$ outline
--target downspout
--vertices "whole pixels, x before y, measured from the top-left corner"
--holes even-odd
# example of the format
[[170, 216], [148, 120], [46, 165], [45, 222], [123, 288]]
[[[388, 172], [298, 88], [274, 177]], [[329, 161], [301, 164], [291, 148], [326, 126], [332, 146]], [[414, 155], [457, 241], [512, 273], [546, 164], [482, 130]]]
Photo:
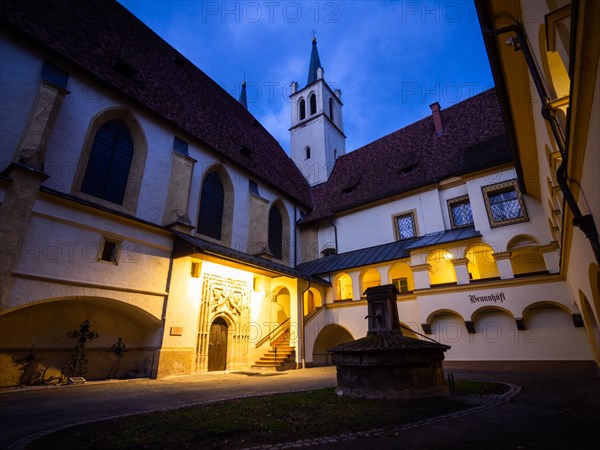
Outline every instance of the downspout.
[[301, 356], [300, 354], [301, 360], [301, 366], [303, 369], [306, 368], [305, 363], [305, 334], [304, 325], [305, 327], [304, 320], [304, 296], [311, 286], [310, 280], [305, 280], [307, 281], [307, 285], [306, 289], [302, 292], [301, 297], [301, 306], [302, 304], [300, 317], [301, 329], [300, 327], [301, 335]]
[[[166, 293], [163, 305], [161, 316], [161, 320], [163, 327], [162, 332], [160, 337], [159, 352], [162, 348], [164, 340], [164, 336], [166, 331], [166, 326], [167, 308], [170, 291], [171, 279], [172, 279], [173, 263], [175, 247], [175, 243], [173, 243], [173, 246], [169, 260], [169, 265], [166, 282], [165, 291]], [[153, 352], [153, 358], [150, 373], [150, 378], [153, 378], [154, 365], [155, 357], [155, 352]], [[175, 236], [173, 240], [177, 239]], [[158, 376], [158, 369], [156, 374]]]
[[566, 202], [573, 215], [572, 224], [581, 229], [590, 243], [597, 261], [600, 265], [600, 238], [592, 214], [583, 215], [569, 187], [566, 171], [567, 159], [566, 149], [568, 145], [557, 124], [556, 118], [552, 115], [548, 97], [540, 75], [528, 45], [522, 25], [513, 25], [494, 30], [485, 30], [489, 35], [496, 36], [511, 32], [515, 33], [521, 50], [523, 50], [523, 54], [530, 73], [533, 79], [538, 95], [542, 101], [542, 105], [541, 112], [544, 119], [548, 122], [562, 158], [561, 163], [557, 170], [557, 181]]
[[297, 229], [297, 207], [298, 206], [294, 205], [294, 268], [296, 268], [297, 264], [297, 246], [298, 242]]

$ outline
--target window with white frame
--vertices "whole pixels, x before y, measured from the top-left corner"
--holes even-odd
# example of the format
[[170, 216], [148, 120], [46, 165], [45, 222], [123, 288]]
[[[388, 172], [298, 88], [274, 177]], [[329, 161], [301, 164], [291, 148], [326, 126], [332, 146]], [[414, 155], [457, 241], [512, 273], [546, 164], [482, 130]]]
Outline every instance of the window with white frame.
[[473, 217], [470, 203], [468, 195], [465, 195], [448, 200], [448, 207], [450, 220], [452, 229], [473, 225]]
[[528, 221], [525, 205], [515, 179], [504, 182], [482, 187], [482, 191], [491, 228]]
[[394, 216], [394, 220], [395, 230], [397, 240], [402, 240], [414, 237], [417, 235], [416, 231], [416, 227], [414, 217], [413, 212]]

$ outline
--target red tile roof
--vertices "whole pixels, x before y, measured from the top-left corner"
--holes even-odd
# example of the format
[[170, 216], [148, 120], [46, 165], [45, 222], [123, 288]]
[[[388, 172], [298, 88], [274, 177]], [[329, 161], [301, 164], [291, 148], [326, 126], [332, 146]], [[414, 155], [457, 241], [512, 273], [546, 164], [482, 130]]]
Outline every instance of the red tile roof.
[[[64, 63], [69, 70], [73, 66], [136, 103], [141, 107], [159, 115], [191, 137], [219, 152], [248, 170], [258, 178], [276, 187], [307, 206], [311, 206], [310, 187], [300, 172], [278, 143], [242, 105], [123, 7], [119, 4], [102, 0], [1, 0], [0, 5], [0, 23], [50, 52], [56, 64]], [[118, 59], [134, 70], [132, 78], [121, 75], [113, 66]], [[249, 158], [241, 153], [242, 147], [252, 152]]]
[[328, 182], [315, 186], [311, 189], [314, 207], [313, 211], [305, 217], [305, 223], [337, 213], [419, 188], [450, 177], [462, 175], [512, 161], [511, 151], [509, 146], [495, 89], [491, 89], [441, 111], [444, 132], [443, 136], [436, 136], [432, 116], [423, 119], [338, 158]]
[[[304, 221], [311, 221], [421, 187], [452, 176], [465, 174], [512, 160], [498, 101], [494, 90], [490, 90], [441, 111], [445, 132], [443, 136], [435, 136], [432, 117], [425, 118], [339, 158], [328, 182], [311, 188], [278, 143], [241, 104], [119, 4], [102, 0], [3, 0], [0, 4], [0, 23], [48, 51], [71, 71], [73, 66], [129, 99], [142, 108], [159, 115], [184, 133], [181, 137], [191, 137], [247, 169], [258, 178], [276, 187], [305, 205], [314, 207]], [[118, 59], [133, 69], [133, 75], [129, 78], [119, 73], [113, 66]]]

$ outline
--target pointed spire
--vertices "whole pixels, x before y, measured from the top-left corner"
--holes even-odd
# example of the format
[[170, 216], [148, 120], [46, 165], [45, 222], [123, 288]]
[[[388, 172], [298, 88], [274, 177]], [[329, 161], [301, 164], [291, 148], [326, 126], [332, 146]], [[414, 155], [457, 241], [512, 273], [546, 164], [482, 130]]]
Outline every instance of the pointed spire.
[[307, 85], [316, 82], [318, 78], [317, 75], [317, 69], [322, 67], [321, 64], [317, 48], [317, 42], [316, 37], [313, 36], [312, 43], [312, 48], [310, 62]]
[[247, 101], [246, 86], [246, 81], [244, 80], [242, 84], [240, 96], [239, 98], [239, 102], [243, 105], [245, 109], [248, 109]]

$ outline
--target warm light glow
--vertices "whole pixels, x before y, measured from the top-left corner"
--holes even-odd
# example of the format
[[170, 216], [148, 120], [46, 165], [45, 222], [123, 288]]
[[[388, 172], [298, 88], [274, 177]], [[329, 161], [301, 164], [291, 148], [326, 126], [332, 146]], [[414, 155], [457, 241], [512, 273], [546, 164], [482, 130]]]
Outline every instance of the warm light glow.
[[443, 256], [445, 260], [448, 261], [452, 260], [454, 257], [451, 253], [447, 252]]

